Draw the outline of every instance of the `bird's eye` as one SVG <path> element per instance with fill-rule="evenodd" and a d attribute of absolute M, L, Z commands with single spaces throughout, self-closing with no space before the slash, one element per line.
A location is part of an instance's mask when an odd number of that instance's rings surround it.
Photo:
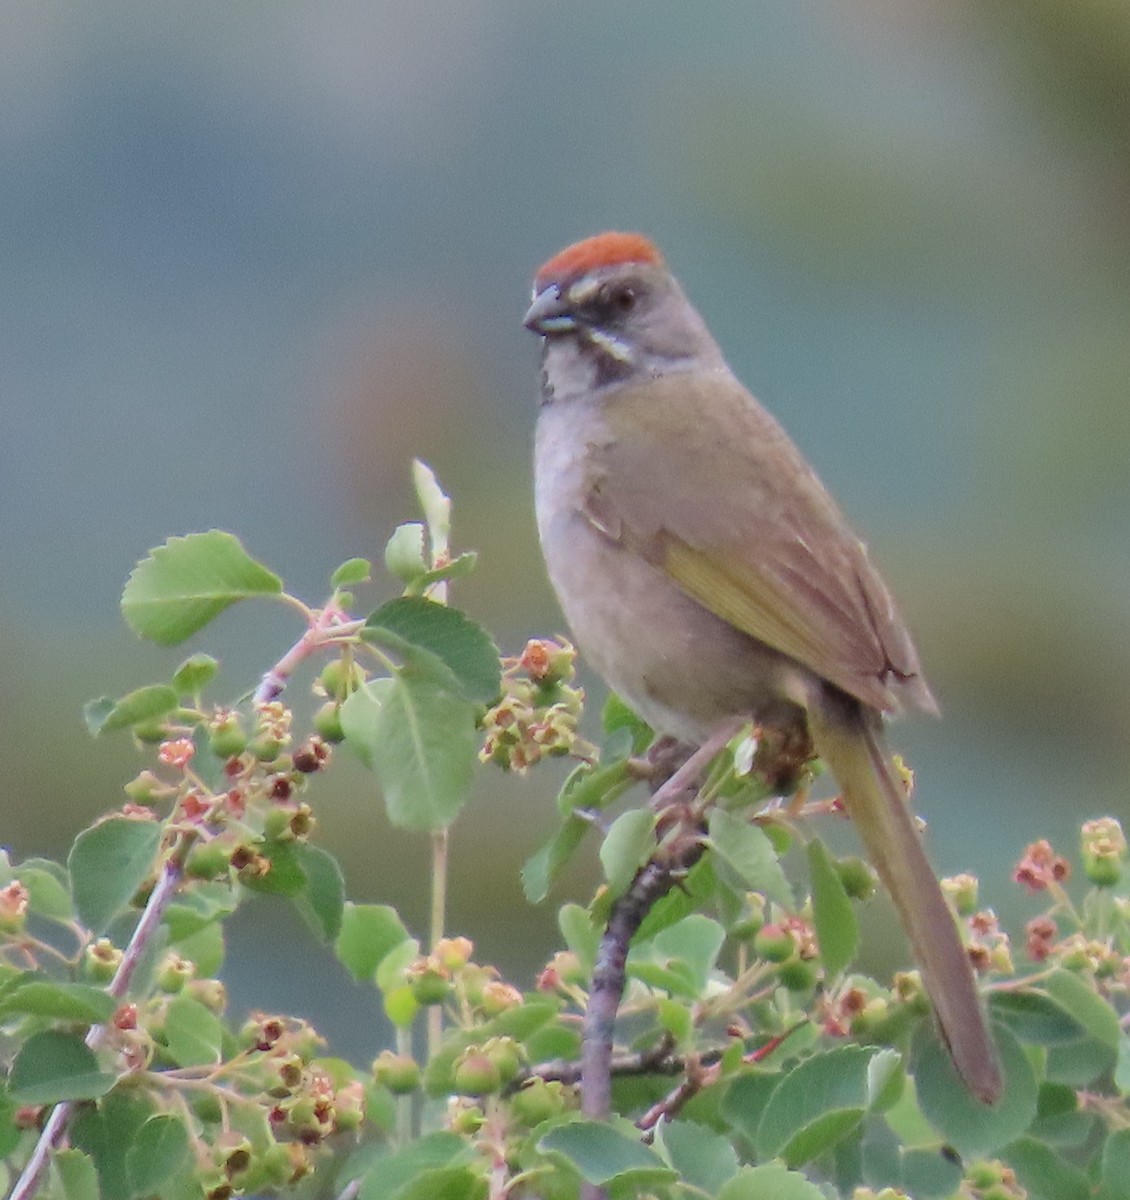
<path fill-rule="evenodd" d="M 601 289 L 600 298 L 603 307 L 619 314 L 626 314 L 634 308 L 637 300 L 637 291 L 630 285 L 622 284 L 620 285 L 607 285 Z"/>

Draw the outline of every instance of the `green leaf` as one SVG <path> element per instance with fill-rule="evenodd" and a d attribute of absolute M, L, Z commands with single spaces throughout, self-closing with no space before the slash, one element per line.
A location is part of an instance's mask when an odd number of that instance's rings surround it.
<path fill-rule="evenodd" d="M 433 585 L 440 582 L 464 577 L 473 572 L 478 560 L 477 552 L 469 551 L 460 554 L 436 567 L 427 570 L 411 582 L 406 590 L 409 595 L 421 596 Z"/>
<path fill-rule="evenodd" d="M 1088 1030 L 1061 1004 L 1046 993 L 1035 987 L 1022 991 L 997 993 L 990 998 L 990 1009 L 993 1019 L 1005 1024 L 1020 1041 L 1027 1043 L 1032 1042 L 1043 1045 L 1059 1045 L 1078 1041 L 1088 1036 Z"/>
<path fill-rule="evenodd" d="M 683 1181 L 712 1197 L 723 1185 L 738 1173 L 739 1163 L 735 1150 L 726 1137 L 704 1126 L 685 1120 L 677 1120 L 661 1124 L 656 1135 L 656 1148 L 664 1153 Z"/>
<path fill-rule="evenodd" d="M 1102 1153 L 1102 1187 L 1099 1194 L 1100 1200 L 1121 1200 L 1130 1195 L 1130 1129 L 1122 1129 L 1111 1133 L 1108 1137 Z"/>
<path fill-rule="evenodd" d="M 172 684 L 178 695 L 197 696 L 213 679 L 219 670 L 219 661 L 212 656 L 205 653 L 198 653 L 190 656 L 179 665 L 174 674 Z"/>
<path fill-rule="evenodd" d="M 626 892 L 636 874 L 656 849 L 655 829 L 657 817 L 649 808 L 627 810 L 616 818 L 606 834 L 599 851 L 599 856 L 612 897 L 617 897 Z"/>
<path fill-rule="evenodd" d="M 859 946 L 859 928 L 855 913 L 839 873 L 821 841 L 815 838 L 808 843 L 808 854 L 815 932 L 826 974 L 831 977 L 837 976 L 853 961 Z"/>
<path fill-rule="evenodd" d="M 521 877 L 524 894 L 531 904 L 538 904 L 546 898 L 550 889 L 591 827 L 591 823 L 578 816 L 568 816 L 549 841 L 530 857 L 521 869 Z"/>
<path fill-rule="evenodd" d="M 406 583 L 411 583 L 427 570 L 424 524 L 415 522 L 398 525 L 386 544 L 384 552 L 384 564 L 390 574 Z"/>
<path fill-rule="evenodd" d="M 1070 1043 L 1053 1045 L 1048 1050 L 1046 1072 L 1049 1079 L 1082 1087 L 1116 1067 L 1121 1032 L 1118 1017 L 1113 1008 L 1083 979 L 1071 972 L 1061 969 L 1055 971 L 1044 983 L 1044 989 L 1086 1029 L 1088 1036 Z"/>
<path fill-rule="evenodd" d="M 185 1067 L 210 1065 L 221 1061 L 224 1030 L 223 1024 L 209 1008 L 190 996 L 182 994 L 175 997 L 168 1006 L 165 1025 L 165 1035 L 168 1051 L 178 1066 Z"/>
<path fill-rule="evenodd" d="M 930 1026 L 924 1022 L 916 1034 L 912 1048 L 912 1064 L 919 1106 L 930 1123 L 965 1157 L 989 1157 L 1025 1133 L 1037 1113 L 1037 1083 L 1031 1063 L 1020 1044 L 1010 1032 L 998 1026 L 994 1032 L 1004 1083 L 1002 1098 L 993 1105 L 986 1105 L 972 1096 L 959 1078 L 948 1054 Z"/>
<path fill-rule="evenodd" d="M 721 1105 L 721 1114 L 728 1124 L 744 1136 L 752 1144 L 756 1143 L 757 1129 L 766 1105 L 783 1076 L 780 1071 L 770 1071 L 756 1067 L 736 1077 L 726 1090 Z"/>
<path fill-rule="evenodd" d="M 583 970 L 587 973 L 591 973 L 595 960 L 601 936 L 600 931 L 594 926 L 591 914 L 583 907 L 574 903 L 565 903 L 558 912 L 558 925 L 567 946 L 577 957 Z"/>
<path fill-rule="evenodd" d="M 278 842 L 264 842 L 257 844 L 255 848 L 270 864 L 270 869 L 264 874 L 250 876 L 241 882 L 249 891 L 263 894 L 283 896 L 292 899 L 296 898 L 306 889 L 307 881 L 296 843 L 291 841 Z"/>
<path fill-rule="evenodd" d="M 345 900 L 345 886 L 341 869 L 336 859 L 326 851 L 308 843 L 297 843 L 296 850 L 298 861 L 305 878 L 305 885 L 295 899 L 296 906 L 314 932 L 326 942 L 334 941 L 340 931 Z"/>
<path fill-rule="evenodd" d="M 634 1183 L 654 1185 L 674 1180 L 675 1172 L 651 1149 L 632 1136 L 609 1124 L 585 1120 L 576 1120 L 552 1129 L 539 1140 L 538 1147 L 542 1153 L 561 1157 L 570 1162 L 586 1182 L 600 1186 L 631 1176 Z"/>
<path fill-rule="evenodd" d="M 1119 1017 L 1112 1007 L 1075 973 L 1057 968 L 1045 982 L 1044 987 L 1048 993 L 1097 1039 L 1113 1051 L 1117 1051 L 1120 1034 Z"/>
<path fill-rule="evenodd" d="M 484 630 L 458 610 L 421 597 L 407 596 L 389 601 L 370 615 L 362 632 L 364 638 L 404 655 L 414 649 L 424 651 L 442 661 L 454 677 L 459 690 L 467 699 L 486 704 L 496 701 L 501 691 L 499 649 Z"/>
<path fill-rule="evenodd" d="M 95 934 L 103 933 L 116 916 L 126 908 L 154 868 L 164 827 L 156 821 L 118 817 L 111 817 L 80 833 L 71 850 L 68 858 L 74 901 L 80 920 Z"/>
<path fill-rule="evenodd" d="M 64 1149 L 56 1152 L 53 1161 L 60 1180 L 64 1200 L 100 1200 L 100 1193 L 96 1168 L 92 1159 L 81 1150 L 73 1149 Z"/>
<path fill-rule="evenodd" d="M 391 1200 L 408 1184 L 429 1169 L 448 1167 L 461 1164 L 471 1160 L 474 1150 L 457 1135 L 444 1131 L 423 1136 L 401 1150 L 376 1157 L 362 1179 L 358 1200 Z"/>
<path fill-rule="evenodd" d="M 634 713 L 618 694 L 610 692 L 601 713 L 601 721 L 602 729 L 606 736 L 610 736 L 622 730 L 627 730 L 630 738 L 630 748 L 632 753 L 639 754 L 647 749 L 654 737 L 652 729 Z"/>
<path fill-rule="evenodd" d="M 395 910 L 388 906 L 346 902 L 342 914 L 341 927 L 335 943 L 335 954 L 358 982 L 374 981 L 376 971 L 385 955 L 398 945 L 410 940 L 410 936 Z"/>
<path fill-rule="evenodd" d="M 53 1030 L 33 1034 L 17 1051 L 8 1078 L 8 1092 L 19 1104 L 30 1105 L 54 1104 L 62 1101 L 94 1099 L 106 1093 L 115 1083 L 115 1075 L 100 1070 L 95 1056 L 80 1037 Z"/>
<path fill-rule="evenodd" d="M 146 1121 L 138 1131 L 126 1155 L 126 1171 L 134 1195 L 147 1196 L 158 1191 L 166 1181 L 177 1175 L 188 1165 L 190 1154 L 188 1133 L 182 1120 L 169 1115 L 157 1115 Z"/>
<path fill-rule="evenodd" d="M 488 1183 L 482 1173 L 471 1166 L 437 1168 L 423 1171 L 397 1192 L 397 1200 L 486 1200 L 488 1193 Z"/>
<path fill-rule="evenodd" d="M 18 869 L 17 876 L 22 884 L 27 888 L 29 896 L 29 910 L 37 915 L 59 921 L 66 921 L 73 918 L 74 910 L 70 892 L 70 881 L 66 871 L 61 865 L 45 859 L 34 858 L 23 861 Z"/>
<path fill-rule="evenodd" d="M 635 950 L 641 958 L 646 957 L 669 966 L 677 961 L 687 967 L 695 991 L 700 994 L 705 990 L 725 939 L 725 931 L 717 922 L 696 912 L 663 929 L 652 938 L 649 944 L 642 944 Z"/>
<path fill-rule="evenodd" d="M 283 584 L 277 576 L 248 555 L 237 538 L 226 532 L 214 530 L 170 539 L 135 566 L 124 588 L 121 605 L 124 618 L 137 635 L 164 645 L 177 644 L 199 630 L 233 603 L 254 596 L 279 595 Z"/>
<path fill-rule="evenodd" d="M 170 712 L 178 706 L 179 694 L 173 687 L 166 685 L 150 685 L 134 690 L 116 701 L 104 697 L 90 701 L 83 708 L 84 719 L 88 730 L 92 736 L 134 726 L 139 723 L 154 720 Z"/>
<path fill-rule="evenodd" d="M 29 973 L 24 980 L 0 995 L 0 1021 L 14 1015 L 32 1015 L 82 1023 L 88 1025 L 102 1023 L 108 1020 L 117 1007 L 117 1002 L 104 991 L 89 985 L 49 980 Z"/>
<path fill-rule="evenodd" d="M 771 842 L 764 832 L 746 819 L 722 809 L 715 809 L 710 815 L 709 832 L 711 847 L 717 859 L 739 878 L 744 887 L 761 892 L 768 897 L 789 908 L 793 907 L 795 902 L 792 892 Z"/>
<path fill-rule="evenodd" d="M 770 1163 L 761 1166 L 743 1169 L 717 1193 L 717 1200 L 826 1200 L 826 1194 L 800 1174 L 779 1163 Z"/>
<path fill-rule="evenodd" d="M 392 685 L 392 680 L 388 678 L 377 678 L 364 683 L 348 695 L 339 709 L 341 725 L 347 743 L 366 766 L 372 769 L 374 760 L 374 748 L 379 737 L 379 718 L 381 706 Z"/>
<path fill-rule="evenodd" d="M 821 1155 L 858 1126 L 867 1112 L 877 1105 L 900 1062 L 899 1056 L 893 1051 L 879 1051 L 869 1047 L 846 1046 L 812 1056 L 784 1076 L 768 1100 L 758 1126 L 757 1143 L 760 1155 L 766 1158 L 781 1157 L 789 1166 L 799 1166 Z"/>
<path fill-rule="evenodd" d="M 1086 1174 L 1034 1138 L 1026 1136 L 1006 1147 L 1002 1153 L 1003 1160 L 1016 1171 L 1018 1180 L 1026 1190 L 1030 1200 L 1090 1200 L 1092 1193 Z"/>
<path fill-rule="evenodd" d="M 401 668 L 394 676 L 377 713 L 372 749 L 373 767 L 382 790 L 390 821 L 400 828 L 435 831 L 449 826 L 460 811 L 470 785 L 478 749 L 473 705 L 408 668 Z"/>
<path fill-rule="evenodd" d="M 447 552 L 451 525 L 451 501 L 442 489 L 434 472 L 427 464 L 418 459 L 413 461 L 412 473 L 415 492 L 428 526 L 434 552 Z"/>
<path fill-rule="evenodd" d="M 128 1150 L 142 1126 L 154 1113 L 152 1105 L 144 1095 L 139 1095 L 136 1089 L 115 1089 L 101 1099 L 97 1105 L 81 1105 L 74 1114 L 69 1129 L 71 1143 L 91 1155 L 97 1168 L 102 1196 L 107 1200 L 116 1200 L 131 1196 L 132 1192 L 126 1170 L 126 1161 Z"/>
<path fill-rule="evenodd" d="M 336 590 L 352 587 L 365 582 L 370 578 L 372 567 L 371 563 L 367 558 L 355 557 L 345 561 L 334 571 L 331 577 L 331 587 Z"/>

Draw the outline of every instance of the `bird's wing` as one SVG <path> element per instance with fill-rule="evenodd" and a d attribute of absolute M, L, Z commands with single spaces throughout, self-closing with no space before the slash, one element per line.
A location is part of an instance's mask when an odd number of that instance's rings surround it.
<path fill-rule="evenodd" d="M 906 700 L 928 709 L 933 705 L 910 637 L 868 555 L 816 476 L 779 426 L 729 374 L 719 373 L 701 381 L 678 373 L 621 390 L 605 407 L 608 437 L 592 447 L 584 514 L 595 527 L 663 570 L 683 591 L 739 629 L 791 657 L 868 705 L 893 712 Z"/>

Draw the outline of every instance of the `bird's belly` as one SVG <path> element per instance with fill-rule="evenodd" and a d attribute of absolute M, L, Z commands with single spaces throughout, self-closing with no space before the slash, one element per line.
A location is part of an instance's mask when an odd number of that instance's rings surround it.
<path fill-rule="evenodd" d="M 805 693 L 804 667 L 734 628 L 676 588 L 660 570 L 616 544 L 574 513 L 538 514 L 548 570 L 568 622 L 584 658 L 632 708 L 656 730 L 692 742 L 701 742 L 721 723 L 738 715 L 765 724 L 792 726 L 802 718 L 794 700 Z"/>

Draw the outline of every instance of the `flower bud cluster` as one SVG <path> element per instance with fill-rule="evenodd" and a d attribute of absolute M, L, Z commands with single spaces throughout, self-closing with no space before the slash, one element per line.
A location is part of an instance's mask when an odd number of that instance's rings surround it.
<path fill-rule="evenodd" d="M 523 771 L 545 758 L 574 753 L 578 746 L 577 726 L 583 706 L 584 692 L 574 685 L 576 651 L 566 640 L 532 639 L 518 658 L 505 660 L 502 699 L 484 715 L 482 723 L 485 739 L 479 758 L 485 762 L 492 762 L 508 770 Z"/>
<path fill-rule="evenodd" d="M 1022 884 L 1035 893 L 1065 883 L 1070 875 L 1070 866 L 1066 859 L 1055 852 L 1050 842 L 1044 838 L 1029 845 L 1014 871 L 1014 880 Z"/>
<path fill-rule="evenodd" d="M 992 971 L 1008 974 L 1013 971 L 1010 938 L 1001 927 L 998 919 L 991 909 L 976 911 L 967 920 L 969 935 L 966 947 L 972 965 L 977 973 L 982 974 Z"/>

